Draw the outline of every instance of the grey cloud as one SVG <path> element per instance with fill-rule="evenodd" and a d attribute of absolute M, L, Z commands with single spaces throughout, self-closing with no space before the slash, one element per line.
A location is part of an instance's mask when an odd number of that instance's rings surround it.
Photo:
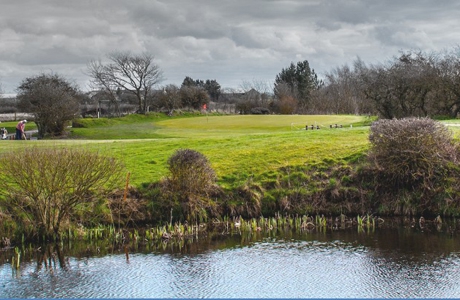
<path fill-rule="evenodd" d="M 147 3 L 142 2 L 142 5 L 136 5 L 129 15 L 140 29 L 146 34 L 154 35 L 163 38 L 171 38 L 189 36 L 205 39 L 217 39 L 226 35 L 228 31 L 224 20 L 221 19 L 219 14 L 213 12 L 213 10 L 202 9 L 200 5 L 196 5 L 191 1 L 184 2 L 179 5 L 175 5 L 174 1 L 168 2 L 153 1 L 152 3 Z"/>
<path fill-rule="evenodd" d="M 460 2 L 452 0 L 438 2 L 426 0 L 382 0 L 378 1 L 360 0 L 343 1 L 339 0 L 160 0 L 85 0 L 73 1 L 51 0 L 27 0 L 15 1 L 1 0 L 0 21 L 0 80 L 5 90 L 13 90 L 17 83 L 17 78 L 44 68 L 74 76 L 83 84 L 87 81 L 81 71 L 90 59 L 102 58 L 111 51 L 124 50 L 135 52 L 147 51 L 152 53 L 170 83 L 180 84 L 185 76 L 194 74 L 204 79 L 215 78 L 225 87 L 243 79 L 272 80 L 280 70 L 292 61 L 307 59 L 319 74 L 345 63 L 351 63 L 358 55 L 364 59 L 384 60 L 402 48 L 417 48 L 429 50 L 441 49 L 459 42 L 455 33 L 459 30 L 458 16 L 460 12 Z"/>
<path fill-rule="evenodd" d="M 99 35 L 110 35 L 110 25 L 103 21 L 93 18 L 83 18 L 78 20 L 65 19 L 45 20 L 33 20 L 29 22 L 17 22 L 11 21 L 7 22 L 6 26 L 19 34 L 39 37 L 53 35 L 62 35 L 75 38 L 81 38 Z"/>
<path fill-rule="evenodd" d="M 244 46 L 244 47 L 257 49 L 266 47 L 263 42 L 256 38 L 256 36 L 252 33 L 251 33 L 249 28 L 241 27 L 235 27 L 231 29 L 231 34 L 230 36 L 237 46 Z"/>
<path fill-rule="evenodd" d="M 405 48 L 410 49 L 414 49 L 426 47 L 431 47 L 432 43 L 424 31 L 419 30 L 411 26 L 407 26 L 404 24 L 386 24 L 384 25 L 376 26 L 373 32 L 375 38 L 385 46 L 399 47 L 401 49 Z"/>
<path fill-rule="evenodd" d="M 338 30 L 342 28 L 342 25 L 338 22 L 334 22 L 330 20 L 327 20 L 321 19 L 317 21 L 316 20 L 316 25 L 321 29 L 323 29 L 329 31 L 334 31 Z"/>
<path fill-rule="evenodd" d="M 88 59 L 76 53 L 72 53 L 71 49 L 68 49 L 63 46 L 59 46 L 46 49 L 31 49 L 27 52 L 22 55 L 16 60 L 18 64 L 23 65 L 49 65 L 47 66 L 56 65 L 63 65 L 82 64 L 86 64 L 88 61 Z"/>

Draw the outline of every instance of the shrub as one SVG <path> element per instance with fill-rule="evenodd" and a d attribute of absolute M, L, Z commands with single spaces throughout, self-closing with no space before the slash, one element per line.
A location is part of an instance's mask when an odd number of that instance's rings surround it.
<path fill-rule="evenodd" d="M 211 197 L 217 190 L 215 173 L 206 157 L 202 154 L 196 151 L 189 149 L 180 149 L 175 152 L 168 160 L 170 176 L 163 181 L 162 186 L 162 194 L 163 200 L 175 202 L 179 205 L 184 216 L 191 221 L 207 219 L 208 211 L 214 211 L 215 204 Z"/>
<path fill-rule="evenodd" d="M 264 115 L 266 114 L 270 114 L 270 110 L 268 108 L 262 107 L 256 107 L 252 108 L 250 112 L 252 113 L 250 114 L 256 114 L 260 115 L 260 114 Z"/>
<path fill-rule="evenodd" d="M 123 168 L 121 164 L 111 158 L 85 150 L 28 148 L 21 151 L 4 154 L 0 159 L 0 181 L 2 185 L 0 192 L 0 205 L 15 218 L 16 222 L 24 229 L 33 234 L 38 234 L 39 238 L 44 237 L 48 238 L 59 237 L 62 224 L 68 224 L 77 213 L 84 216 L 84 210 L 92 210 L 94 205 L 114 187 L 122 179 L 121 172 Z"/>
<path fill-rule="evenodd" d="M 458 165 L 458 147 L 454 142 L 451 133 L 446 126 L 428 118 L 403 118 L 405 119 L 381 120 L 372 123 L 370 136 L 371 148 L 368 156 L 371 168 L 375 175 L 374 182 L 380 190 L 387 194 L 388 198 L 402 194 L 407 199 L 408 191 L 418 199 L 406 200 L 405 203 L 410 203 L 419 213 L 425 209 L 434 208 L 435 195 L 444 190 L 444 184 L 449 176 L 455 176 Z M 399 204 L 400 211 L 407 210 L 407 206 L 404 210 Z M 396 196 L 391 201 L 397 202 Z"/>
<path fill-rule="evenodd" d="M 119 226 L 125 226 L 131 224 L 137 225 L 148 220 L 150 216 L 147 208 L 147 204 L 145 200 L 137 189 L 131 186 L 129 186 L 127 190 L 118 189 L 113 191 L 108 197 L 108 205 L 110 209 L 112 218 L 114 223 Z"/>
<path fill-rule="evenodd" d="M 443 124 L 427 118 L 407 118 L 396 120 L 382 120 L 372 123 L 370 137 L 371 147 L 369 156 L 372 161 L 386 176 L 391 181 L 396 184 L 411 185 L 421 183 L 428 184 L 445 175 L 450 164 L 457 163 L 458 155 L 457 148 L 453 141 L 451 133 Z"/>

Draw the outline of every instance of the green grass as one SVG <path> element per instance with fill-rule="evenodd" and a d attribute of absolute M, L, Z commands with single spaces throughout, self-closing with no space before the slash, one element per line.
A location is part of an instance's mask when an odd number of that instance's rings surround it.
<path fill-rule="evenodd" d="M 83 147 L 100 151 L 119 158 L 124 162 L 131 175 L 130 183 L 135 186 L 156 181 L 167 174 L 167 159 L 178 149 L 189 148 L 203 153 L 210 161 L 218 176 L 220 185 L 230 186 L 246 180 L 249 176 L 258 176 L 275 172 L 281 167 L 310 165 L 325 161 L 332 162 L 343 160 L 347 161 L 364 152 L 368 146 L 368 126 L 356 126 L 366 123 L 367 117 L 334 115 L 323 116 L 319 115 L 289 115 L 197 116 L 167 117 L 160 115 L 134 115 L 123 118 L 105 119 L 83 119 L 77 121 L 86 128 L 71 128 L 72 140 L 7 141 L 1 141 L 0 151 L 13 151 L 17 148 L 33 146 L 42 147 Z M 305 130 L 305 124 L 321 126 L 320 130 Z M 331 130 L 328 125 L 337 123 L 345 127 Z"/>

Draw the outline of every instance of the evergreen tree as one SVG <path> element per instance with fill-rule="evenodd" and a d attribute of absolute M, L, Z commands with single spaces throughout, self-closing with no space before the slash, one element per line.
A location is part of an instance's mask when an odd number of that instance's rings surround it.
<path fill-rule="evenodd" d="M 312 91 L 318 89 L 323 84 L 321 80 L 319 80 L 317 75 L 313 69 L 311 69 L 307 60 L 301 61 L 296 64 L 292 63 L 289 67 L 284 69 L 276 76 L 274 88 L 274 92 L 278 99 L 280 99 L 286 96 L 294 97 L 299 104 L 300 108 L 305 109 L 308 105 L 310 101 Z"/>

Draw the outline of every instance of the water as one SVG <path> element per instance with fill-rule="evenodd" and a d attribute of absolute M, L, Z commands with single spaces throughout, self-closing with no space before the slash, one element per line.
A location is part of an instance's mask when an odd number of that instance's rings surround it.
<path fill-rule="evenodd" d="M 105 244 L 73 245 L 69 249 L 51 246 L 24 257 L 19 270 L 12 269 L 10 261 L 4 261 L 0 268 L 0 294 L 2 298 L 26 297 L 55 298 L 109 297 L 114 298 L 292 298 L 336 298 L 384 298 L 437 298 L 460 297 L 460 236 L 449 234 L 445 232 L 424 232 L 410 228 L 378 229 L 374 233 L 351 230 L 332 232 L 317 232 L 303 233 L 287 232 L 202 238 L 193 243 L 184 241 L 180 244 L 163 244 L 138 246 L 130 245 L 128 255 L 120 245 L 113 247 Z M 3 251 L 4 260 L 12 255 Z"/>

